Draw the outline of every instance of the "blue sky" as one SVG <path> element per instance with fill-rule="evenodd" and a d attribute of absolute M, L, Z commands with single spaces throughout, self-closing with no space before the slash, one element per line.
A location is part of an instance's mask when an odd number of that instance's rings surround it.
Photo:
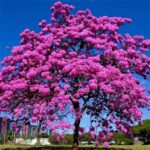
<path fill-rule="evenodd" d="M 46 19 L 49 23 L 50 19 L 50 8 L 56 0 L 0 0 L 0 61 L 6 56 L 10 54 L 12 46 L 18 45 L 20 39 L 18 35 L 26 28 L 28 28 L 32 30 L 39 31 L 39 27 L 37 25 L 42 19 Z M 68 3 L 73 5 L 77 8 L 74 12 L 80 9 L 84 9 L 89 8 L 95 16 L 115 16 L 128 17 L 133 20 L 132 24 L 128 24 L 121 28 L 120 32 L 123 33 L 127 32 L 133 35 L 138 34 L 143 35 L 147 38 L 150 38 L 150 0 L 60 0 L 64 3 Z M 146 87 L 146 88 L 150 88 L 150 81 L 145 81 L 140 78 L 142 85 Z M 144 116 L 143 114 L 143 119 L 150 118 L 150 112 L 143 110 Z M 84 125 L 87 122 L 83 122 Z"/>

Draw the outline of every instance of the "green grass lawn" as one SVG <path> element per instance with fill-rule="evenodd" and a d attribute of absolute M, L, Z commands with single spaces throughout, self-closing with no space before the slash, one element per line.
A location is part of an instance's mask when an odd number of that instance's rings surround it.
<path fill-rule="evenodd" d="M 110 146 L 113 148 L 123 148 L 135 150 L 150 150 L 150 145 L 123 145 L 119 146 L 121 145 L 118 145 L 114 146 Z"/>
<path fill-rule="evenodd" d="M 122 148 L 127 149 L 130 150 L 128 149 L 135 150 L 150 150 L 150 145 L 143 145 L 138 144 L 134 145 L 114 145 L 109 147 L 112 148 Z M 25 148 L 26 146 L 26 148 L 30 147 L 31 149 L 31 146 L 18 145 L 10 144 L 6 144 L 4 145 L 0 145 L 0 149 L 9 148 L 15 148 L 13 149 L 18 148 Z M 67 147 L 73 147 L 70 145 L 52 145 L 55 147 L 63 146 L 64 148 Z M 88 147 L 86 148 L 90 147 L 94 147 L 95 146 L 85 145 L 87 146 L 82 145 L 79 147 Z M 102 148 L 102 146 L 98 146 L 101 148 Z"/>
<path fill-rule="evenodd" d="M 11 144 L 1 144 L 0 147 L 0 149 L 5 148 L 15 148 L 13 149 L 20 147 L 32 147 L 30 146 L 19 145 Z"/>

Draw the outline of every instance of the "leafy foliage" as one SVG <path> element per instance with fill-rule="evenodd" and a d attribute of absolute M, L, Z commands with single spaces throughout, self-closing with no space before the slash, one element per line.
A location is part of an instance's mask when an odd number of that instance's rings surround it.
<path fill-rule="evenodd" d="M 39 138 L 49 138 L 49 135 L 46 133 L 41 133 L 39 136 Z"/>
<path fill-rule="evenodd" d="M 134 136 L 136 136 L 140 137 L 141 141 L 143 141 L 144 144 L 150 144 L 150 120 L 144 120 L 142 125 L 140 127 L 139 125 L 135 126 L 134 126 L 132 130 L 133 130 Z"/>
<path fill-rule="evenodd" d="M 116 143 L 117 144 L 131 145 L 134 144 L 134 139 L 132 137 L 128 137 L 128 136 L 122 133 L 116 133 L 113 135 L 113 139 Z"/>

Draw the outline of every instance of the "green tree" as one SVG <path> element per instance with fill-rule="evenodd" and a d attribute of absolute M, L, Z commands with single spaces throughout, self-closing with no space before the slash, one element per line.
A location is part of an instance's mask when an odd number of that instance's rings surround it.
<path fill-rule="evenodd" d="M 122 144 L 123 143 L 129 145 L 135 144 L 134 143 L 134 139 L 132 137 L 128 137 L 128 136 L 122 133 L 118 132 L 113 135 L 113 140 L 118 144 Z"/>
<path fill-rule="evenodd" d="M 134 126 L 132 130 L 134 135 L 134 136 L 138 136 L 143 143 L 146 144 L 150 144 L 150 120 L 144 120 L 143 123 L 144 124 L 140 126 L 138 125 Z"/>

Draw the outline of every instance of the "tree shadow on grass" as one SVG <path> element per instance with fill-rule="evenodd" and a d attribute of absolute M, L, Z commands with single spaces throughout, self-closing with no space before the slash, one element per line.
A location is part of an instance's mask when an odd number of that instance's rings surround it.
<path fill-rule="evenodd" d="M 57 147 L 51 146 L 53 147 L 49 146 L 51 147 L 38 147 L 24 148 L 15 148 L 15 150 L 70 150 L 74 149 L 72 147 L 68 147 L 62 146 L 64 147 L 58 146 Z M 78 150 L 130 150 L 132 149 L 120 148 L 102 148 L 88 147 L 79 147 Z M 1 150 L 14 150 L 14 148 L 4 148 Z"/>

